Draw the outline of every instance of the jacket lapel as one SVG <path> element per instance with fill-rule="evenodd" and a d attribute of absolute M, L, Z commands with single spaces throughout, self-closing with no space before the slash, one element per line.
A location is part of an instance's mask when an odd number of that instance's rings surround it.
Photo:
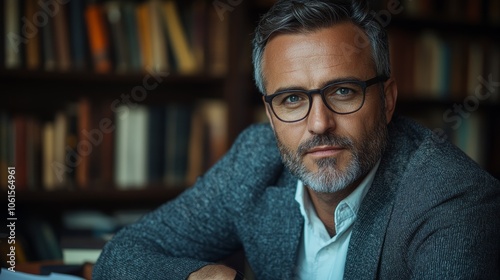
<path fill-rule="evenodd" d="M 385 237 L 393 209 L 394 201 L 397 189 L 407 168 L 406 163 L 411 156 L 413 143 L 405 134 L 404 127 L 398 119 L 394 119 L 389 126 L 389 143 L 381 162 L 373 183 L 362 203 L 358 213 L 358 217 L 355 223 L 348 250 L 344 275 L 344 279 L 376 279 L 377 277 Z"/>
<path fill-rule="evenodd" d="M 278 252 L 282 252 L 281 256 L 283 256 L 279 274 L 281 279 L 295 279 L 294 274 L 298 251 L 299 244 L 302 233 L 304 220 L 300 212 L 299 206 L 295 199 L 295 193 L 297 181 L 298 179 L 292 175 L 285 169 L 284 175 L 278 183 L 278 187 L 286 189 L 286 198 L 281 197 L 280 200 L 286 201 L 290 201 L 284 209 L 285 213 L 284 214 L 287 218 L 278 222 L 284 228 L 283 231 L 286 235 L 286 242 L 281 243 L 279 248 L 274 248 Z"/>
<path fill-rule="evenodd" d="M 387 227 L 389 222 L 393 206 L 393 193 L 389 187 L 389 185 L 384 177 L 388 174 L 377 174 L 377 175 L 369 191 L 364 199 L 361 207 L 358 213 L 358 217 L 355 223 L 348 250 L 344 275 L 344 279 L 376 279 L 379 262 Z M 379 170 L 383 170 L 383 166 L 380 166 Z"/>

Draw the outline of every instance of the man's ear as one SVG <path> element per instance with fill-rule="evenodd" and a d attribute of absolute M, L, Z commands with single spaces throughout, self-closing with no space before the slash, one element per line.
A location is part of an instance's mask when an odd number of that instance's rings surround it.
<path fill-rule="evenodd" d="M 387 123 L 389 123 L 391 120 L 393 116 L 395 110 L 398 92 L 396 80 L 392 77 L 384 83 L 385 106 L 385 111 Z"/>
<path fill-rule="evenodd" d="M 267 116 L 270 124 L 273 130 L 274 130 L 274 125 L 272 115 L 274 114 L 271 111 L 271 109 L 268 103 L 265 102 L 264 96 L 262 96 L 262 100 L 264 104 L 266 113 Z"/>

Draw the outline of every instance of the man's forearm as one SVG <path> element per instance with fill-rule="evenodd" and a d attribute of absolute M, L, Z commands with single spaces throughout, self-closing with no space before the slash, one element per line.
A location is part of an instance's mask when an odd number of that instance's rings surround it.
<path fill-rule="evenodd" d="M 188 280 L 234 280 L 237 273 L 236 270 L 226 266 L 216 264 L 218 265 L 209 265 L 205 266 L 189 275 Z"/>

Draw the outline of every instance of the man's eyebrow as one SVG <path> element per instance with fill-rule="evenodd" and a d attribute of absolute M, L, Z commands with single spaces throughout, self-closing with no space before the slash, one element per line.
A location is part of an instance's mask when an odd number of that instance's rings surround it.
<path fill-rule="evenodd" d="M 351 81 L 360 81 L 362 80 L 358 77 L 352 76 L 347 76 L 345 77 L 337 78 L 329 80 L 321 84 L 322 85 L 318 88 L 313 89 L 309 89 L 299 86 L 291 86 L 281 87 L 269 95 L 273 95 L 280 92 L 290 91 L 294 91 L 298 90 L 303 91 L 308 91 L 313 90 L 320 89 L 324 87 L 329 84 L 340 82 Z"/>

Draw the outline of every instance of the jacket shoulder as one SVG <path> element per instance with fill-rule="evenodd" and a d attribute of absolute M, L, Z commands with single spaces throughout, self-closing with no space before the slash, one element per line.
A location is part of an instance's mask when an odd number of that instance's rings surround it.
<path fill-rule="evenodd" d="M 419 124 L 414 121 L 400 117 L 393 125 L 391 137 L 395 139 L 393 146 L 397 153 L 393 160 L 404 166 L 406 175 L 418 179 L 422 179 L 427 178 L 428 181 L 439 183 L 444 187 L 453 184 L 472 184 L 481 182 L 487 185 L 496 185 L 498 186 L 499 182 L 460 149 L 442 136 Z"/>

